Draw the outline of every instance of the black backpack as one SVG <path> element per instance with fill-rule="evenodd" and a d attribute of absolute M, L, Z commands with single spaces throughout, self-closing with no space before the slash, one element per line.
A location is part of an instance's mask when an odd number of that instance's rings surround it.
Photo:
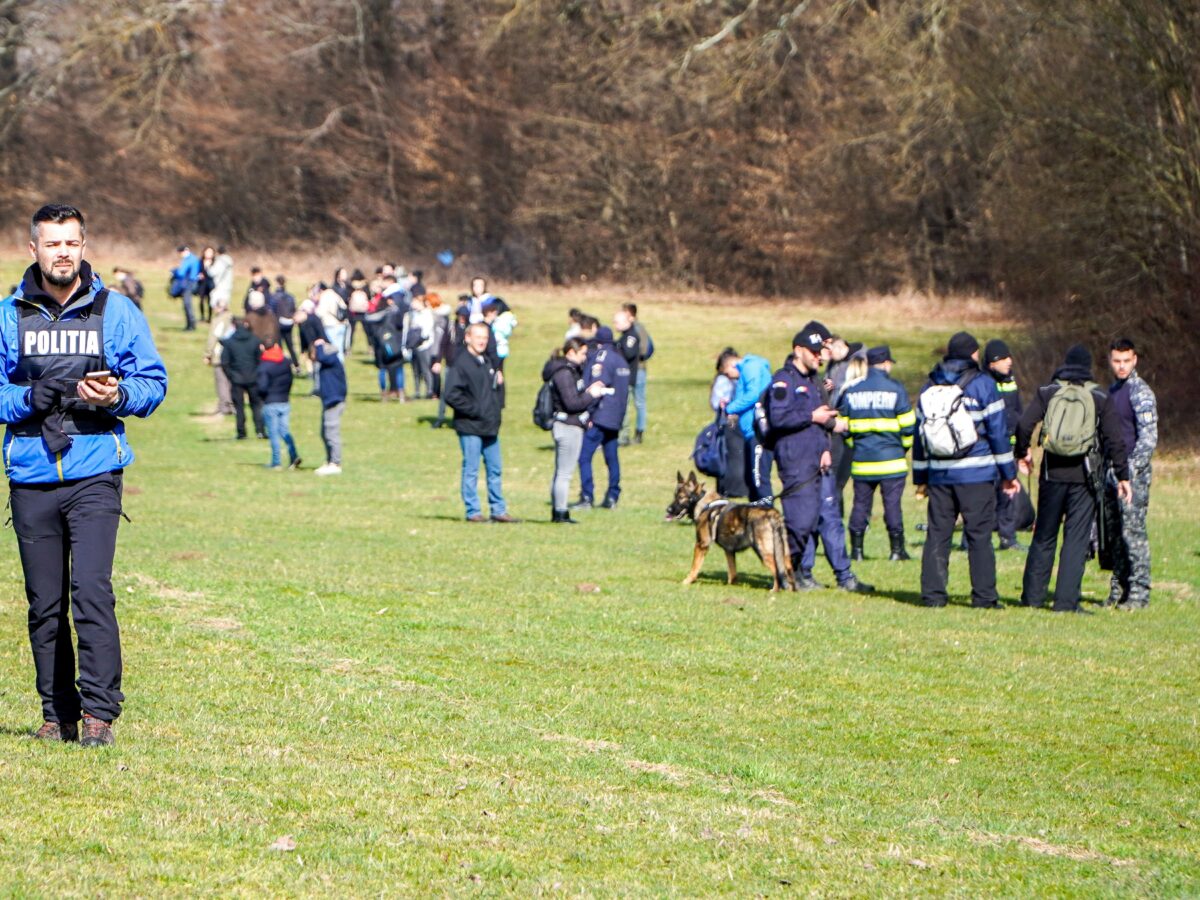
<path fill-rule="evenodd" d="M 542 385 L 536 397 L 532 412 L 533 423 L 541 429 L 547 431 L 551 430 L 556 420 L 552 381 L 547 380 Z"/>
<path fill-rule="evenodd" d="M 403 352 L 400 329 L 395 327 L 394 317 L 389 317 L 385 319 L 377 335 L 376 342 L 381 359 L 386 365 L 401 359 Z"/>
<path fill-rule="evenodd" d="M 724 421 L 724 414 L 718 410 L 715 421 L 705 426 L 696 437 L 692 457 L 698 470 L 704 474 L 718 478 L 724 477 L 727 465 L 727 457 Z"/>

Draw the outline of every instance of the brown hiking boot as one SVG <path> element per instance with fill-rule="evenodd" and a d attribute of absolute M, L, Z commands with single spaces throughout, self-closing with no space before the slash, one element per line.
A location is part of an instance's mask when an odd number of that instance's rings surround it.
<path fill-rule="evenodd" d="M 109 746 L 114 744 L 114 738 L 110 722 L 99 719 L 89 714 L 85 713 L 83 717 L 83 728 L 80 743 L 82 747 L 92 747 Z"/>
<path fill-rule="evenodd" d="M 78 740 L 78 723 L 65 723 L 46 721 L 33 736 L 34 740 L 53 742 L 74 742 Z"/>

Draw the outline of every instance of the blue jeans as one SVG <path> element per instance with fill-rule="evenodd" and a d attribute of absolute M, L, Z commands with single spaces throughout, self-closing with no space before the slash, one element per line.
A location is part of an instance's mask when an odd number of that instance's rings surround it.
<path fill-rule="evenodd" d="M 180 296 L 185 317 L 185 329 L 190 330 L 195 329 L 195 320 L 192 297 L 195 290 L 195 282 L 190 282 L 184 288 L 181 298 Z"/>
<path fill-rule="evenodd" d="M 581 490 L 581 499 L 594 500 L 594 482 L 592 464 L 593 457 L 597 449 L 602 447 L 605 461 L 608 471 L 608 488 L 605 497 L 616 502 L 620 494 L 620 468 L 618 454 L 619 431 L 605 428 L 593 424 L 585 430 L 579 462 Z"/>
<path fill-rule="evenodd" d="M 340 359 L 344 361 L 347 346 L 348 325 L 344 322 L 340 322 L 335 325 L 325 327 L 327 340 L 338 355 Z"/>
<path fill-rule="evenodd" d="M 404 365 L 402 360 L 386 365 L 378 369 L 379 388 L 381 393 L 388 390 L 397 391 L 403 391 L 405 387 Z"/>
<path fill-rule="evenodd" d="M 293 437 L 290 431 L 290 403 L 286 402 L 266 403 L 263 407 L 263 416 L 271 450 L 271 466 L 281 466 L 281 444 L 286 443 L 289 456 L 289 462 L 294 462 L 298 455 Z"/>
<path fill-rule="evenodd" d="M 646 396 L 647 372 L 643 364 L 637 371 L 634 388 L 634 400 L 636 411 L 636 430 L 639 434 L 645 431 L 647 415 L 646 408 Z"/>
<path fill-rule="evenodd" d="M 816 538 L 819 533 L 825 554 L 839 584 L 846 582 L 852 575 L 850 560 L 846 551 L 845 532 L 841 517 L 836 473 L 832 470 L 819 478 L 819 509 L 816 533 L 810 535 L 803 553 L 800 569 L 802 576 L 810 577 L 816 557 Z"/>
<path fill-rule="evenodd" d="M 645 367 L 639 367 L 629 393 L 626 410 L 622 426 L 622 437 L 628 437 L 631 417 L 635 419 L 635 427 L 638 434 L 644 433 L 646 426 L 646 389 L 647 373 Z"/>
<path fill-rule="evenodd" d="M 461 476 L 461 494 L 468 518 L 482 514 L 482 510 L 477 488 L 479 467 L 482 460 L 486 473 L 489 512 L 491 516 L 504 515 L 506 508 L 501 487 L 502 463 L 498 436 L 482 436 L 459 434 L 459 442 L 463 457 Z"/>

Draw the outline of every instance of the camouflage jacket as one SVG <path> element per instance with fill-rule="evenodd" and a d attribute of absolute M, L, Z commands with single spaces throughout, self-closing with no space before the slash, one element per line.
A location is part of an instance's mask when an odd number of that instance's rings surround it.
<path fill-rule="evenodd" d="M 1154 392 L 1135 370 L 1128 379 L 1130 401 L 1134 414 L 1136 429 L 1136 442 L 1129 455 L 1130 468 L 1142 468 L 1149 465 L 1158 440 L 1158 418 L 1156 398 Z"/>

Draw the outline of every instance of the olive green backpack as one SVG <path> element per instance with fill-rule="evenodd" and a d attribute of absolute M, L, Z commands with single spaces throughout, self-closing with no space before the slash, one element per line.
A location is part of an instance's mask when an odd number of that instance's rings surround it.
<path fill-rule="evenodd" d="M 1058 389 L 1048 401 L 1042 425 L 1040 442 L 1044 450 L 1055 455 L 1067 457 L 1085 456 L 1095 448 L 1097 443 L 1097 417 L 1096 400 L 1093 391 L 1097 386 L 1094 382 L 1089 381 L 1083 384 L 1060 381 Z"/>

